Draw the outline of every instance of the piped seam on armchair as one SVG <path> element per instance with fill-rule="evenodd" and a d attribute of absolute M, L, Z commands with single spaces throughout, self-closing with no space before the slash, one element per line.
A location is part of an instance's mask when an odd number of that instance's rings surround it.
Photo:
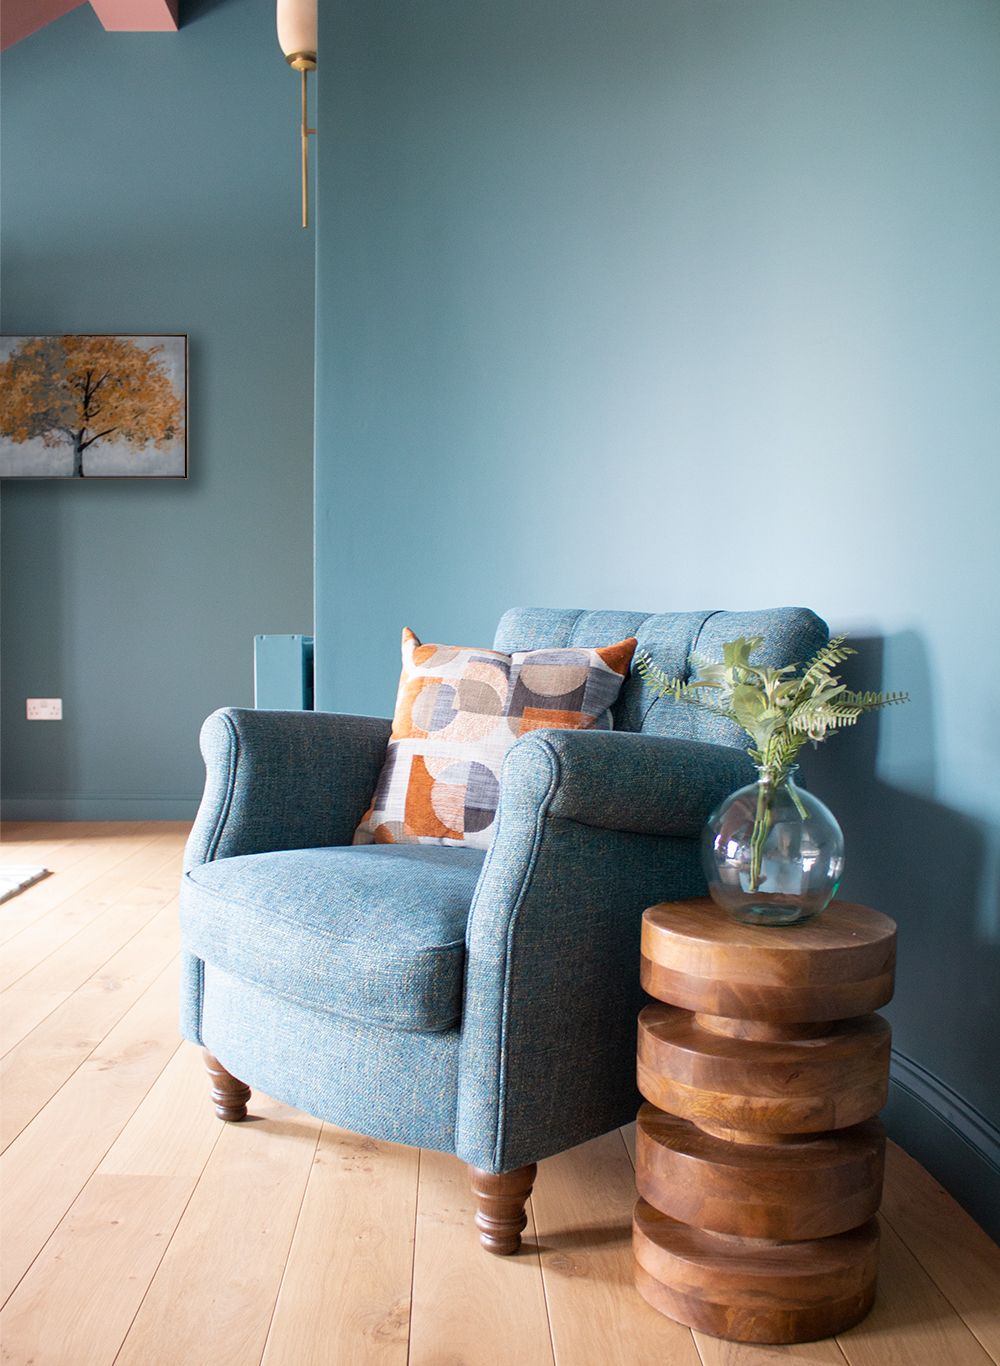
<path fill-rule="evenodd" d="M 215 899 L 243 907 L 255 912 L 260 910 L 260 902 L 253 900 L 247 900 L 228 892 L 221 898 L 215 893 L 195 881 L 189 871 L 184 877 L 194 883 L 200 893 L 211 896 Z M 309 933 L 319 937 L 327 938 L 347 947 L 364 947 L 369 940 L 345 938 L 334 930 L 326 929 L 321 926 L 312 926 Z M 438 944 L 420 946 L 416 951 L 422 953 L 450 952 L 466 943 L 464 937 Z M 269 908 L 269 915 L 299 929 L 302 924 L 300 920 L 272 905 Z"/>
<path fill-rule="evenodd" d="M 461 1011 L 446 1023 L 438 1026 L 417 1028 L 332 1007 L 314 998 L 303 997 L 283 988 L 279 989 L 240 966 L 239 975 L 262 990 L 289 1000 L 297 1004 L 357 1023 L 367 1024 L 408 1033 L 442 1033 L 455 1028 L 461 1021 Z M 421 946 L 413 952 L 419 957 L 452 954 L 457 949 L 465 949 L 465 937 L 443 943 Z M 310 932 L 316 937 L 329 941 L 338 947 L 365 948 L 367 941 L 347 939 L 333 931 L 315 925 Z M 272 905 L 269 913 L 274 919 L 292 927 L 301 928 L 301 922 Z M 254 912 L 259 910 L 259 903 L 229 894 L 223 899 L 226 903 L 243 907 Z M 189 871 L 184 876 L 185 880 L 191 881 L 201 894 L 212 896 L 212 892 L 195 882 Z M 230 972 L 231 968 L 215 964 L 219 971 Z M 201 967 L 201 983 L 202 996 L 204 989 L 204 971 Z M 202 966 L 206 960 L 199 957 Z"/>
<path fill-rule="evenodd" d="M 508 1063 L 508 1018 L 511 982 L 512 945 L 521 908 L 530 890 L 544 835 L 549 808 L 559 785 L 561 770 L 558 756 L 549 745 L 528 740 L 533 748 L 543 753 L 550 768 L 550 780 L 546 791 L 537 808 L 531 847 L 516 899 L 511 911 L 505 938 L 499 1048 L 499 1066 L 493 1159 L 494 1168 L 499 1168 L 505 1138 L 504 1129 L 505 1103 Z M 486 882 L 487 868 L 500 842 L 498 828 L 482 869 L 469 916 L 470 931 L 480 887 Z M 455 1143 L 457 1148 L 458 1136 L 458 1117 L 456 1113 Z M 502 801 L 498 819 L 503 820 Z M 465 966 L 468 973 L 468 953 Z"/>
<path fill-rule="evenodd" d="M 202 1031 L 204 1011 L 205 963 L 201 956 L 191 955 L 196 964 L 196 977 L 195 990 L 197 997 L 197 1022 L 196 1031 L 197 1037 L 195 1041 L 199 1044 L 203 1044 Z"/>
<path fill-rule="evenodd" d="M 386 1033 L 425 1034 L 444 1034 L 455 1030 L 461 1021 L 458 1017 L 441 1026 L 416 1028 L 343 1010 L 335 1010 L 311 998 L 304 997 L 285 989 L 278 990 L 271 984 L 262 980 L 256 975 L 241 967 L 238 973 L 238 980 L 247 982 L 270 996 L 286 1000 L 312 1011 L 317 1011 L 328 1016 L 372 1028 L 383 1029 Z M 234 975 L 231 969 L 208 963 L 213 970 L 230 976 Z M 204 976 L 205 960 L 199 957 L 202 997 L 204 994 Z"/>
<path fill-rule="evenodd" d="M 214 828 L 206 846 L 206 863 L 214 860 L 231 810 L 235 792 L 239 762 L 239 739 L 237 730 L 230 717 L 224 713 L 220 718 L 225 726 L 228 738 L 226 787 Z"/>

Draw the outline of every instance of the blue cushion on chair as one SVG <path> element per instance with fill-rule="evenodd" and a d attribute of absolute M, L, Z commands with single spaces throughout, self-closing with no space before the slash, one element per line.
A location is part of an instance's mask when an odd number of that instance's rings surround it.
<path fill-rule="evenodd" d="M 197 865 L 185 877 L 181 894 L 181 915 L 186 947 L 218 969 L 251 980 L 277 995 L 345 1017 L 409 1031 L 439 1031 L 453 1027 L 461 1016 L 466 920 L 483 859 L 482 851 L 438 846 L 381 845 L 306 849 L 239 856 Z"/>

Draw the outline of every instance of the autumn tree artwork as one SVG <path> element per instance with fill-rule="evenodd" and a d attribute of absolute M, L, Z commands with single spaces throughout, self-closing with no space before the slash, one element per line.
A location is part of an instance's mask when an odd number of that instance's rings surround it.
<path fill-rule="evenodd" d="M 185 336 L 67 335 L 0 338 L 0 476 L 81 478 L 103 476 L 185 477 L 186 473 L 186 416 L 187 340 Z"/>

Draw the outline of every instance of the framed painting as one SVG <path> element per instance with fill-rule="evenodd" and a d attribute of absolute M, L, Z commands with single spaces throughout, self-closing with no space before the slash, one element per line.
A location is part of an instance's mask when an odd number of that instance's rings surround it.
<path fill-rule="evenodd" d="M 89 478 L 102 477 L 187 478 L 187 336 L 182 334 L 138 335 L 0 336 L 0 478 Z"/>

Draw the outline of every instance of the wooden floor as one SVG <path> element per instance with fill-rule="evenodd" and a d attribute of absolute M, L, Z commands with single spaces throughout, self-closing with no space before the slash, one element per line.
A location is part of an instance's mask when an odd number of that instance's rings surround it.
<path fill-rule="evenodd" d="M 256 1093 L 249 1123 L 225 1126 L 213 1117 L 199 1050 L 177 1039 L 177 890 L 184 826 L 172 823 L 33 825 L 7 826 L 0 861 L 45 863 L 55 874 L 0 907 L 0 986 L 3 990 L 2 1129 L 2 1360 L 27 1366 L 224 1366 L 348 1366 L 353 1363 L 425 1366 L 775 1366 L 977 1366 L 1000 1362 L 1000 1251 L 913 1160 L 891 1148 L 885 1198 L 879 1298 L 869 1319 L 840 1338 L 795 1348 L 750 1349 L 695 1335 L 648 1308 L 632 1288 L 628 1222 L 634 1197 L 630 1131 L 612 1133 L 541 1164 L 521 1255 L 501 1260 L 479 1251 L 464 1167 L 455 1159 L 365 1139 L 317 1122 Z"/>

